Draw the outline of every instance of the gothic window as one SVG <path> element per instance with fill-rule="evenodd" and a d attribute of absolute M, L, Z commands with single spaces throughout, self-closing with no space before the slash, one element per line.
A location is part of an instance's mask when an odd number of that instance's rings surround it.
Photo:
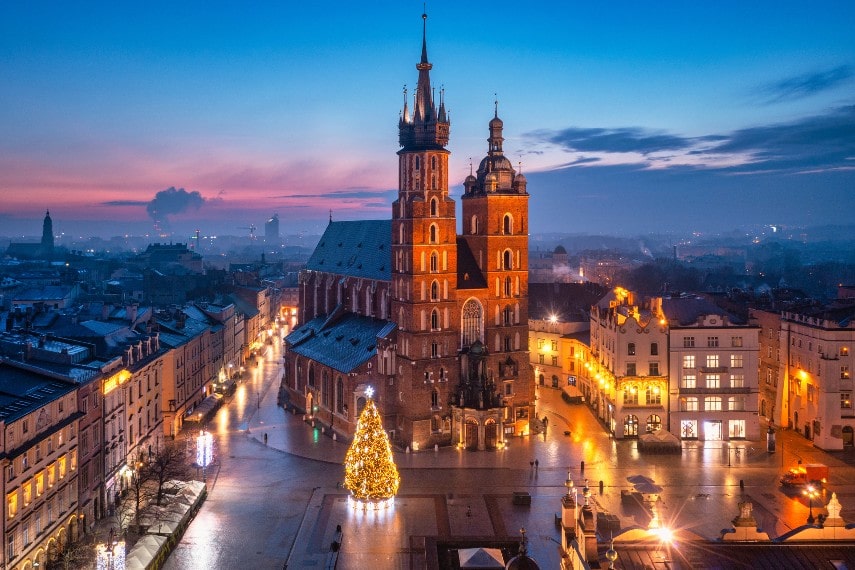
<path fill-rule="evenodd" d="M 343 413 L 344 409 L 343 381 L 340 375 L 337 380 L 336 387 L 336 410 L 339 414 Z"/>
<path fill-rule="evenodd" d="M 431 329 L 434 330 L 439 330 L 440 328 L 439 316 L 439 312 L 435 309 L 434 309 L 431 314 Z"/>
<path fill-rule="evenodd" d="M 308 378 L 309 386 L 314 387 L 315 385 L 315 373 L 314 368 L 315 367 L 311 366 L 309 367 Z"/>
<path fill-rule="evenodd" d="M 434 170 L 436 169 L 436 158 L 435 156 L 431 156 L 431 169 Z"/>
<path fill-rule="evenodd" d="M 508 270 L 513 268 L 513 255 L 510 250 L 506 250 L 503 255 L 503 269 Z"/>
<path fill-rule="evenodd" d="M 509 353 L 512 349 L 511 338 L 510 336 L 505 336 L 504 339 L 504 351 Z"/>
<path fill-rule="evenodd" d="M 429 243 L 435 244 L 438 240 L 437 235 L 437 227 L 434 223 L 430 226 L 429 235 Z"/>
<path fill-rule="evenodd" d="M 470 234 L 474 235 L 478 233 L 478 220 L 477 216 L 473 215 L 471 218 L 470 223 Z"/>
<path fill-rule="evenodd" d="M 509 297 L 512 296 L 512 292 L 511 279 L 510 277 L 506 277 L 505 280 L 505 296 Z"/>
<path fill-rule="evenodd" d="M 431 253 L 430 260 L 430 272 L 435 273 L 439 271 L 439 265 L 438 261 L 439 257 L 437 252 L 435 251 Z"/>
<path fill-rule="evenodd" d="M 505 307 L 503 311 L 503 324 L 507 326 L 508 325 L 512 324 L 512 311 L 510 307 Z"/>
<path fill-rule="evenodd" d="M 434 281 L 431 283 L 430 296 L 431 301 L 438 301 L 439 299 L 439 285 L 437 281 Z"/>
<path fill-rule="evenodd" d="M 439 393 L 437 389 L 434 389 L 431 393 L 431 408 L 435 408 L 439 407 Z"/>
<path fill-rule="evenodd" d="M 331 381 L 326 371 L 324 371 L 322 377 L 322 402 L 325 408 L 330 409 L 332 402 L 332 386 Z"/>
<path fill-rule="evenodd" d="M 438 214 L 438 202 L 436 198 L 432 198 L 430 204 L 430 215 L 435 218 Z"/>
<path fill-rule="evenodd" d="M 464 304 L 462 315 L 462 340 L 463 346 L 468 346 L 477 341 L 483 342 L 482 331 L 482 307 L 478 301 L 471 299 Z"/>
<path fill-rule="evenodd" d="M 420 158 L 417 154 L 417 156 L 415 156 L 415 170 L 420 170 L 421 162 L 420 163 Z"/>
<path fill-rule="evenodd" d="M 512 218 L 510 214 L 505 214 L 503 221 L 503 233 L 506 235 L 512 235 L 513 231 L 513 222 Z"/>

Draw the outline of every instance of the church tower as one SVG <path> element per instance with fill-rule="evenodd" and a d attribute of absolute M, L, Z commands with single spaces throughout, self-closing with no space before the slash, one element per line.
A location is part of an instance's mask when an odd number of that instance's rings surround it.
<path fill-rule="evenodd" d="M 443 422 L 447 422 L 447 408 L 450 373 L 455 367 L 458 343 L 456 308 L 457 268 L 455 203 L 449 196 L 448 163 L 449 151 L 445 148 L 449 140 L 450 122 L 444 104 L 444 95 L 441 90 L 438 108 L 430 79 L 432 65 L 428 60 L 426 42 L 426 14 L 423 14 L 423 40 L 421 58 L 417 66 L 418 80 L 410 113 L 406 88 L 404 92 L 404 105 L 399 122 L 399 194 L 393 203 L 392 224 L 392 288 L 391 319 L 397 323 L 397 388 L 386 393 L 394 396 L 399 419 L 396 427 L 407 441 L 434 441 L 432 434 L 443 433 Z"/>
<path fill-rule="evenodd" d="M 503 121 L 498 117 L 497 102 L 494 116 L 489 123 L 488 153 L 481 161 L 476 172 L 465 179 L 462 202 L 463 230 L 462 237 L 486 281 L 486 294 L 479 300 L 484 304 L 483 335 L 483 374 L 487 379 L 487 384 L 501 399 L 506 411 L 505 423 L 519 421 L 521 425 L 527 423 L 534 408 L 534 389 L 528 351 L 528 205 L 527 181 L 521 172 L 516 172 L 503 152 Z M 480 407 L 480 403 L 467 396 L 466 407 Z M 527 428 L 517 426 L 516 433 Z"/>
<path fill-rule="evenodd" d="M 41 248 L 40 257 L 47 259 L 52 257 L 54 250 L 54 237 L 52 224 L 52 220 L 49 214 L 49 210 L 47 210 L 43 223 L 43 229 L 41 241 Z"/>

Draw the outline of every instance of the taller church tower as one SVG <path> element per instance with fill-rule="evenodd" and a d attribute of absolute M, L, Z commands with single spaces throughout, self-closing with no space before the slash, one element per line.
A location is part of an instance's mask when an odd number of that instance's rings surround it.
<path fill-rule="evenodd" d="M 403 110 L 399 122 L 399 188 L 392 215 L 392 284 L 391 319 L 397 323 L 397 390 L 388 392 L 395 395 L 399 428 L 408 441 L 434 441 L 432 435 L 447 431 L 447 404 L 449 397 L 450 375 L 455 366 L 458 343 L 456 312 L 457 264 L 455 203 L 449 196 L 448 164 L 449 152 L 445 147 L 449 139 L 450 123 L 441 91 L 438 109 L 430 79 L 432 65 L 428 60 L 426 42 L 426 14 L 423 14 L 423 42 L 412 112 L 408 109 L 408 97 L 405 89 Z"/>

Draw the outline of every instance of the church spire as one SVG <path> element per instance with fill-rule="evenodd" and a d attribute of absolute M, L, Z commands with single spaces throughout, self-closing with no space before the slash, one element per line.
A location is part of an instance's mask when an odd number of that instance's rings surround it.
<path fill-rule="evenodd" d="M 427 14 L 423 12 L 423 37 L 421 57 L 416 66 L 419 73 L 418 80 L 414 93 L 413 111 L 411 121 L 407 112 L 405 101 L 405 111 L 399 123 L 399 142 L 401 146 L 408 150 L 443 148 L 447 144 L 450 125 L 444 107 L 444 92 L 441 91 L 440 111 L 438 114 L 434 99 L 434 94 L 431 86 L 430 73 L 433 65 L 428 61 L 426 38 L 426 28 Z"/>

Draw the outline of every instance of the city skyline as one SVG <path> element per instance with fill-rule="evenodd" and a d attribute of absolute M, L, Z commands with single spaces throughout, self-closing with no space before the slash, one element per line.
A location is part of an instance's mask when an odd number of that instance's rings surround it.
<path fill-rule="evenodd" d="M 56 233 L 151 233 L 155 217 L 179 242 L 198 228 L 205 234 L 241 234 L 278 212 L 284 233 L 321 233 L 331 212 L 335 219 L 387 219 L 396 191 L 397 121 L 406 84 L 412 97 L 420 45 L 422 3 L 387 3 L 356 7 L 262 5 L 249 14 L 230 7 L 190 3 L 142 13 L 101 3 L 85 13 L 59 4 L 47 16 L 28 5 L 4 6 L 0 49 L 3 72 L 0 153 L 0 235 L 37 234 L 44 211 L 50 208 Z M 458 198 L 472 158 L 482 157 L 496 98 L 505 129 L 507 156 L 527 174 L 531 195 L 531 232 L 628 233 L 662 231 L 727 231 L 745 224 L 821 225 L 848 222 L 855 171 L 855 40 L 851 36 L 855 8 L 833 2 L 821 13 L 799 3 L 701 6 L 666 3 L 656 11 L 621 2 L 606 13 L 586 4 L 546 4 L 522 12 L 515 3 L 428 4 L 427 43 L 436 90 L 443 86 L 451 114 L 452 196 Z"/>

